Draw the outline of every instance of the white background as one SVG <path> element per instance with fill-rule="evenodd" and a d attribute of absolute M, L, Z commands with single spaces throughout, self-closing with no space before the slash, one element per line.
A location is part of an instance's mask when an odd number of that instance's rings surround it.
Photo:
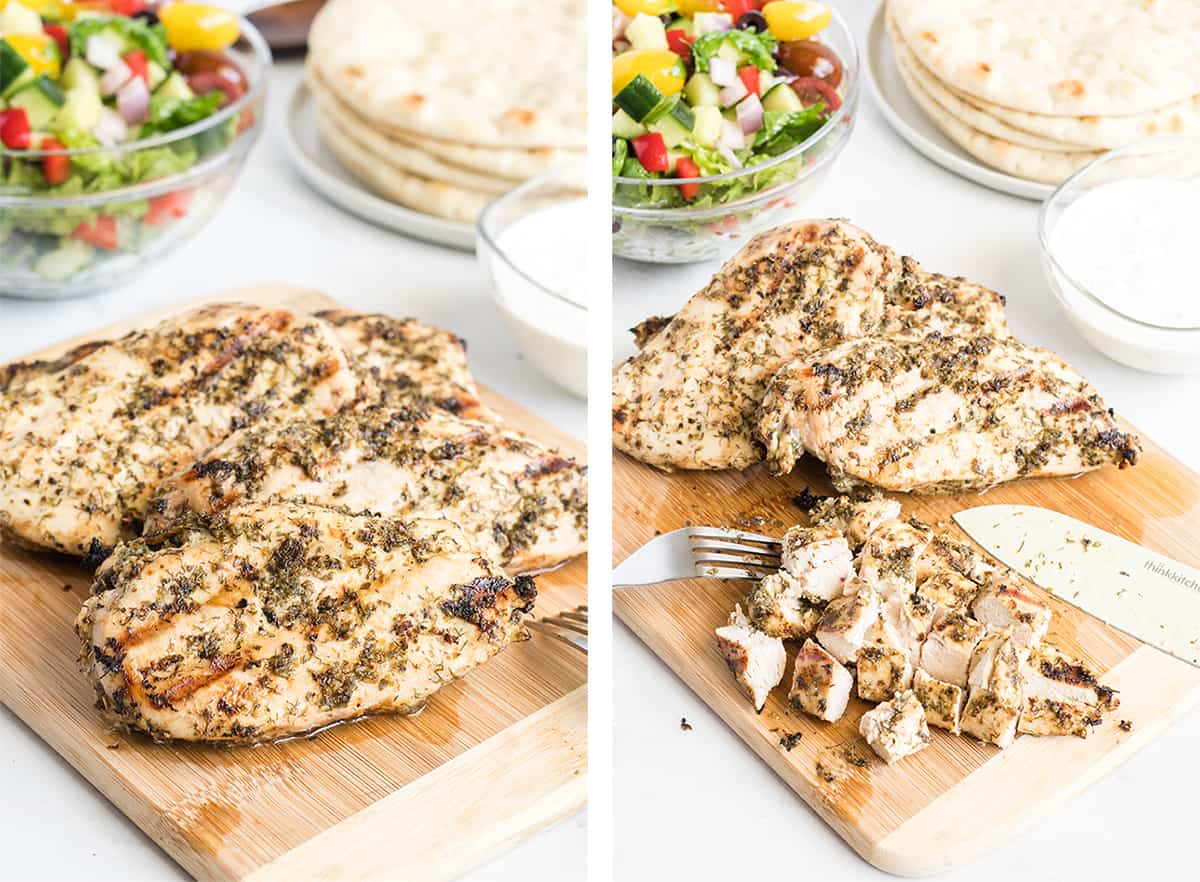
<path fill-rule="evenodd" d="M 520 355 L 489 295 L 486 280 L 473 255 L 409 240 L 346 215 L 310 191 L 288 164 L 280 135 L 284 104 L 300 74 L 298 63 L 280 63 L 272 76 L 268 125 L 229 201 L 196 238 L 131 284 L 94 298 L 56 303 L 35 303 L 0 298 L 0 363 L 66 338 L 163 306 L 254 283 L 281 282 L 317 288 L 355 309 L 415 317 L 451 329 L 467 339 L 471 369 L 478 379 L 580 438 L 585 434 L 586 405 L 542 378 Z M 0 880 L 88 880 L 96 882 L 190 878 L 10 712 L 0 706 Z M 584 813 L 559 824 L 467 878 L 471 880 L 561 880 L 582 878 L 587 841 Z"/>
<path fill-rule="evenodd" d="M 615 626 L 614 838 L 616 878 L 623 880 L 835 879 L 843 882 L 892 878 L 865 864 L 663 664 L 622 625 Z M 885 124 L 868 91 L 862 95 L 855 134 L 823 188 L 798 216 L 847 217 L 901 253 L 912 255 L 933 271 L 966 275 L 1007 295 L 1010 328 L 1020 339 L 1057 350 L 1099 388 L 1109 403 L 1192 469 L 1200 469 L 1200 378 L 1164 378 L 1136 372 L 1104 359 L 1067 327 L 1041 272 L 1036 234 L 1036 204 L 991 191 L 950 174 L 913 151 Z M 1196 794 L 1200 779 L 1200 713 L 1194 713 L 1112 775 L 1008 845 L 943 879 L 987 882 L 1020 878 L 1038 880 L 1194 878 L 1200 859 L 1200 838 L 1194 834 Z M 628 328 L 649 314 L 670 314 L 707 281 L 716 264 L 651 268 L 614 260 L 614 357 L 621 360 L 633 351 Z M 862 46 L 874 2 L 838 2 Z M 682 733 L 679 717 L 686 717 L 695 729 Z"/>

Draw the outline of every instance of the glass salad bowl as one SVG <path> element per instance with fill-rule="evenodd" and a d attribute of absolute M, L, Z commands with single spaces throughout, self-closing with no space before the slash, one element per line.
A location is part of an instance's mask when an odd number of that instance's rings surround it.
<path fill-rule="evenodd" d="M 0 295 L 49 299 L 75 297 L 117 285 L 197 233 L 227 196 L 262 128 L 267 77 L 272 62 L 269 48 L 257 30 L 243 18 L 237 43 L 222 51 L 242 72 L 246 90 L 222 109 L 195 123 L 159 135 L 115 145 L 81 149 L 9 150 L 0 145 Z M 22 183 L 47 168 L 47 163 L 69 163 L 69 178 L 52 188 L 28 186 Z"/>
<path fill-rule="evenodd" d="M 852 133 L 860 89 L 860 62 L 857 45 L 844 18 L 833 9 L 831 23 L 820 34 L 820 40 L 834 50 L 842 61 L 841 105 L 818 130 L 803 142 L 767 161 L 719 175 L 690 178 L 657 178 L 613 177 L 612 252 L 616 255 L 645 262 L 680 263 L 723 257 L 757 233 L 790 219 L 825 179 Z M 691 203 L 680 206 L 676 188 L 700 186 Z"/>

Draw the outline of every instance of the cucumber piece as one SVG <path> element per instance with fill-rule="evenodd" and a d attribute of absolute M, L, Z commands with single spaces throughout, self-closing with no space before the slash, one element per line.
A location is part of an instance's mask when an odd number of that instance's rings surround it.
<path fill-rule="evenodd" d="M 669 48 L 664 25 L 660 18 L 642 13 L 638 13 L 626 28 L 625 36 L 635 50 L 649 49 L 660 50 L 665 50 Z"/>
<path fill-rule="evenodd" d="M 693 109 L 694 119 L 693 130 L 693 136 L 696 142 L 704 146 L 713 146 L 722 135 L 724 118 L 719 108 L 714 106 L 702 106 Z"/>
<path fill-rule="evenodd" d="M 687 82 L 684 89 L 684 94 L 689 104 L 694 108 L 705 106 L 719 106 L 719 89 L 706 73 L 696 73 Z"/>
<path fill-rule="evenodd" d="M 156 89 L 167 79 L 168 75 L 167 71 L 158 63 L 151 60 L 147 62 L 147 68 L 148 86 L 151 91 Z"/>
<path fill-rule="evenodd" d="M 664 99 L 658 106 L 643 118 L 642 123 L 647 126 L 660 120 L 669 115 L 673 115 L 686 129 L 690 130 L 694 121 L 692 111 L 678 94 Z"/>
<path fill-rule="evenodd" d="M 61 76 L 61 82 L 64 88 L 68 90 L 86 89 L 100 94 L 99 75 L 93 67 L 83 58 L 73 57 L 67 61 Z"/>
<path fill-rule="evenodd" d="M 639 73 L 625 88 L 620 91 L 614 99 L 615 104 L 637 122 L 642 122 L 664 99 L 663 95 L 644 75 Z"/>
<path fill-rule="evenodd" d="M 804 110 L 805 106 L 796 93 L 788 84 L 781 82 L 772 87 L 763 97 L 762 104 L 764 111 L 771 112 L 791 112 Z"/>
<path fill-rule="evenodd" d="M 99 122 L 103 105 L 100 93 L 84 88 L 76 88 L 66 91 L 64 103 L 54 118 L 54 128 L 65 129 L 76 129 L 88 132 Z"/>
<path fill-rule="evenodd" d="M 693 135 L 690 127 L 685 127 L 673 114 L 669 113 L 658 120 L 648 125 L 649 131 L 661 133 L 665 144 L 669 148 L 673 148 L 681 144 Z"/>
<path fill-rule="evenodd" d="M 31 129 L 44 130 L 49 128 L 63 102 L 63 96 L 57 86 L 44 76 L 36 78 L 33 83 L 18 91 L 9 98 L 9 108 L 23 108 L 26 113 Z"/>
<path fill-rule="evenodd" d="M 739 67 L 743 65 L 744 59 L 740 50 L 734 46 L 732 42 L 726 41 L 718 49 L 716 56 L 732 62 Z"/>
<path fill-rule="evenodd" d="M 646 133 L 647 129 L 627 114 L 624 110 L 618 109 L 612 118 L 612 134 L 618 137 L 630 139 Z"/>
<path fill-rule="evenodd" d="M 89 265 L 93 259 L 94 249 L 89 245 L 77 239 L 64 237 L 57 248 L 42 255 L 36 262 L 33 267 L 36 272 L 48 280 L 60 281 L 69 278 Z"/>
<path fill-rule="evenodd" d="M 4 97 L 26 85 L 34 79 L 33 71 L 23 57 L 5 41 L 0 38 L 0 97 Z"/>
<path fill-rule="evenodd" d="M 155 97 L 160 96 L 164 98 L 175 98 L 183 100 L 188 100 L 194 97 L 194 93 L 182 75 L 178 71 L 170 73 L 155 92 Z"/>

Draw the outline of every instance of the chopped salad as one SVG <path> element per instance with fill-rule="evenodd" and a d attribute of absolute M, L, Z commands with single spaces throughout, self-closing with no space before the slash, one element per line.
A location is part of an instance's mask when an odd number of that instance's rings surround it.
<path fill-rule="evenodd" d="M 240 38 L 237 17 L 220 8 L 180 0 L 159 6 L 140 0 L 0 0 L 0 196 L 72 196 L 107 192 L 186 171 L 205 156 L 222 149 L 254 121 L 249 110 L 192 136 L 142 147 L 135 144 L 205 120 L 248 91 L 245 75 L 226 50 Z M 0 252 L 6 266 L 28 266 L 47 278 L 64 278 L 88 266 L 97 252 L 134 251 L 159 228 L 186 214 L 193 195 L 184 188 L 152 197 L 49 211 L 40 207 L 5 209 L 0 215 Z"/>
<path fill-rule="evenodd" d="M 621 204 L 663 208 L 724 203 L 767 188 L 796 174 L 786 162 L 722 182 L 653 186 L 654 179 L 692 179 L 752 168 L 789 152 L 815 134 L 841 106 L 842 60 L 818 36 L 832 21 L 831 9 L 817 2 L 741 0 L 613 0 L 613 171 Z"/>

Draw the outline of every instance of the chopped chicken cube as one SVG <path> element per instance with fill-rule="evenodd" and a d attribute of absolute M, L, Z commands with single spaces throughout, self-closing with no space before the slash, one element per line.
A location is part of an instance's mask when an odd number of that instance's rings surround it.
<path fill-rule="evenodd" d="M 918 592 L 924 597 L 935 604 L 938 609 L 967 612 L 971 603 L 980 590 L 979 585 L 970 579 L 956 572 L 942 572 L 931 576 L 918 584 Z"/>
<path fill-rule="evenodd" d="M 857 655 L 857 690 L 860 698 L 878 702 L 887 701 L 911 687 L 913 676 L 912 656 L 903 645 L 904 641 L 885 618 L 880 618 L 868 630 L 865 643 L 859 648 Z"/>
<path fill-rule="evenodd" d="M 1022 654 L 1011 631 L 989 633 L 981 640 L 972 657 L 968 678 L 969 696 L 963 713 L 961 725 L 963 731 L 1005 749 L 1012 742 L 1022 710 L 1023 702 L 1021 672 Z"/>
<path fill-rule="evenodd" d="M 1051 644 L 1044 641 L 1032 649 L 1022 669 L 1026 698 L 1034 697 L 1091 706 L 1103 712 L 1114 709 L 1120 704 L 1113 690 L 1100 684 L 1097 674 L 1081 660 L 1070 656 Z"/>
<path fill-rule="evenodd" d="M 884 522 L 899 518 L 901 511 L 900 503 L 883 496 L 878 490 L 862 489 L 849 494 L 829 497 L 819 502 L 810 514 L 815 525 L 834 527 L 841 530 L 851 545 L 856 548 L 861 546 L 875 529 Z"/>
<path fill-rule="evenodd" d="M 894 595 L 883 602 L 881 609 L 881 619 L 885 620 L 897 638 L 897 646 L 905 651 L 912 663 L 916 664 L 919 659 L 921 648 L 931 630 L 935 613 L 935 605 L 917 591 L 904 595 Z"/>
<path fill-rule="evenodd" d="M 1049 626 L 1051 615 L 1049 607 L 1013 578 L 993 575 L 987 581 L 971 605 L 972 612 L 979 621 L 993 629 L 1000 630 L 1012 627 L 1014 640 L 1023 647 L 1031 647 L 1038 643 L 1045 634 Z"/>
<path fill-rule="evenodd" d="M 825 602 L 842 594 L 844 584 L 854 576 L 853 557 L 846 539 L 840 531 L 830 528 L 797 526 L 788 530 L 783 539 L 781 560 L 783 569 L 793 577 L 806 598 L 814 602 Z"/>
<path fill-rule="evenodd" d="M 792 684 L 788 697 L 791 704 L 800 710 L 828 722 L 835 722 L 841 717 L 847 706 L 853 684 L 853 677 L 842 664 L 812 639 L 807 639 L 798 653 L 795 662 Z"/>
<path fill-rule="evenodd" d="M 746 598 L 747 611 L 754 626 L 770 636 L 785 639 L 803 639 L 812 634 L 822 614 L 822 609 L 806 598 L 803 590 L 795 578 L 784 570 L 764 577 Z"/>
<path fill-rule="evenodd" d="M 840 662 L 846 664 L 854 661 L 858 650 L 864 643 L 867 631 L 879 617 L 881 602 L 878 594 L 868 585 L 858 580 L 852 580 L 849 586 L 855 593 L 831 601 L 817 625 L 815 636 L 818 642 Z"/>
<path fill-rule="evenodd" d="M 973 581 L 984 579 L 994 569 L 971 546 L 945 534 L 934 535 L 917 560 L 917 579 L 919 584 L 929 578 L 942 574 L 952 573 L 965 577 Z"/>
<path fill-rule="evenodd" d="M 883 598 L 911 593 L 917 585 L 917 561 L 932 537 L 930 527 L 915 521 L 890 520 L 877 527 L 867 538 L 858 559 L 859 577 L 871 585 Z"/>
<path fill-rule="evenodd" d="M 739 605 L 730 616 L 729 624 L 716 629 L 717 642 L 719 650 L 726 661 L 738 685 L 754 704 L 757 711 L 761 712 L 771 690 L 783 680 L 786 667 L 786 653 L 782 640 L 771 637 L 753 628 Z"/>
<path fill-rule="evenodd" d="M 1018 732 L 1037 736 L 1062 735 L 1072 735 L 1086 739 L 1092 727 L 1099 725 L 1101 718 L 1101 711 L 1095 707 L 1080 703 L 1027 695 L 1018 725 Z"/>
<path fill-rule="evenodd" d="M 961 719 L 966 691 L 962 686 L 936 679 L 919 668 L 914 675 L 913 688 L 915 693 L 925 709 L 927 719 L 930 724 L 946 729 L 955 735 L 961 734 Z"/>
<path fill-rule="evenodd" d="M 909 690 L 865 713 L 860 720 L 859 731 L 876 753 L 889 764 L 893 763 L 922 749 L 930 743 L 931 739 L 924 708 L 913 691 Z"/>
<path fill-rule="evenodd" d="M 960 612 L 948 613 L 943 611 L 936 615 L 932 629 L 921 649 L 919 667 L 933 678 L 959 686 L 966 686 L 972 655 L 987 631 L 983 625 Z"/>

